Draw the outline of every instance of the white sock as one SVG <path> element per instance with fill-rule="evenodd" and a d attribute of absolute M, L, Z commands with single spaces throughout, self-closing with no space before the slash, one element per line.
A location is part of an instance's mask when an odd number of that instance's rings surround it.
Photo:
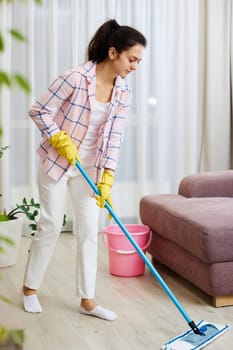
<path fill-rule="evenodd" d="M 40 313 L 42 312 L 42 308 L 39 301 L 37 296 L 36 294 L 30 295 L 24 295 L 23 293 L 23 303 L 24 309 L 26 312 L 35 313 Z"/>
<path fill-rule="evenodd" d="M 104 308 L 98 305 L 94 309 L 90 311 L 87 311 L 81 306 L 80 305 L 79 312 L 83 314 L 97 317 L 105 320 L 112 321 L 116 319 L 118 319 L 117 318 L 116 314 L 112 311 Z"/>

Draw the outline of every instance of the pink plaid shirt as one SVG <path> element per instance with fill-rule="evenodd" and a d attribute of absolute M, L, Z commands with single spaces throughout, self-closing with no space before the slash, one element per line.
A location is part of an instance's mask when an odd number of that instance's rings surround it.
<path fill-rule="evenodd" d="M 52 83 L 48 89 L 30 109 L 28 113 L 41 132 L 42 138 L 38 152 L 43 164 L 44 169 L 50 177 L 57 181 L 65 174 L 70 165 L 68 161 L 57 153 L 56 149 L 51 146 L 48 139 L 59 131 L 64 129 L 69 134 L 78 149 L 85 137 L 90 121 L 90 114 L 95 96 L 96 76 L 96 64 L 90 61 L 83 65 L 68 71 L 64 74 L 60 76 Z M 123 139 L 126 117 L 128 113 L 130 101 L 130 92 L 126 84 L 122 78 L 117 77 L 114 87 L 111 100 L 107 112 L 107 120 L 100 133 L 97 146 L 97 157 L 94 165 L 97 182 L 99 179 L 101 168 L 108 168 L 115 171 L 118 165 L 118 160 L 120 148 Z"/>

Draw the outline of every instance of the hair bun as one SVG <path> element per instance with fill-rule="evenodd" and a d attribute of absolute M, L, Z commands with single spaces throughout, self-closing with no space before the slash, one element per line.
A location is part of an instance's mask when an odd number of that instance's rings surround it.
<path fill-rule="evenodd" d="M 111 28 L 112 32 L 117 30 L 121 27 L 120 26 L 117 22 L 117 21 L 113 19 L 114 20 L 110 20 L 111 26 Z"/>

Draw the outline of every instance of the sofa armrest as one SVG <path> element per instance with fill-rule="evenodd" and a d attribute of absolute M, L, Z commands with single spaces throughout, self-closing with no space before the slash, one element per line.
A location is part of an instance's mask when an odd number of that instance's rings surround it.
<path fill-rule="evenodd" d="M 178 193 L 186 197 L 233 197 L 233 170 L 226 170 L 222 171 L 207 172 L 200 173 L 184 177 L 180 183 Z"/>

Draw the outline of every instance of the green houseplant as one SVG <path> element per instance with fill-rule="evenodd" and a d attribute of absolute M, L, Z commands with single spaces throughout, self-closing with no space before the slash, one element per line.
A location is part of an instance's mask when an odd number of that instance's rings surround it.
<path fill-rule="evenodd" d="M 29 203 L 28 203 L 26 198 L 24 197 L 21 204 L 16 204 L 15 208 L 14 208 L 7 213 L 4 209 L 0 214 L 0 222 L 5 221 L 13 220 L 17 219 L 19 214 L 25 214 L 28 220 L 33 222 L 29 224 L 29 226 L 32 230 L 32 234 L 33 236 L 35 232 L 37 227 L 37 222 L 36 220 L 39 213 L 38 209 L 40 208 L 40 204 L 35 202 L 36 201 L 32 198 L 31 198 Z"/>
<path fill-rule="evenodd" d="M 0 252 L 4 253 L 0 257 L 0 267 L 7 267 L 12 266 L 16 263 L 19 249 L 22 232 L 22 227 L 23 223 L 21 215 L 22 214 L 27 218 L 29 227 L 31 231 L 31 235 L 34 235 L 37 227 L 37 219 L 39 212 L 40 205 L 32 198 L 29 203 L 27 201 L 24 197 L 21 204 L 16 204 L 15 208 L 8 212 L 8 213 L 4 210 L 0 212 Z"/>

